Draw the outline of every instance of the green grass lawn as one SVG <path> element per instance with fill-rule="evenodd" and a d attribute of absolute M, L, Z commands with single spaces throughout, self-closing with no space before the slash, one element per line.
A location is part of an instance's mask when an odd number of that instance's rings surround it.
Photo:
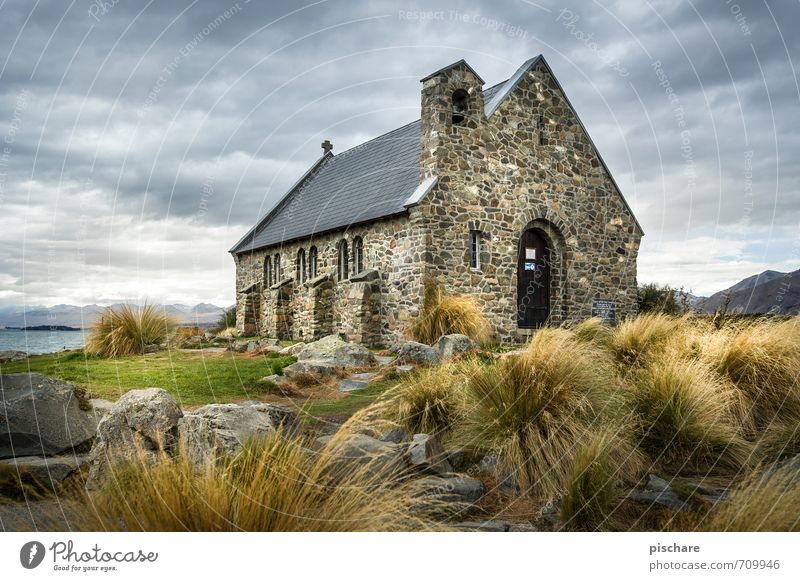
<path fill-rule="evenodd" d="M 274 373 L 295 361 L 295 357 L 272 357 L 244 355 L 231 352 L 209 353 L 172 350 L 146 355 L 115 358 L 86 357 L 82 352 L 37 356 L 33 356 L 28 360 L 0 365 L 0 373 L 37 372 L 71 382 L 89 391 L 92 396 L 116 401 L 125 391 L 159 386 L 174 395 L 182 405 L 200 405 L 208 403 L 222 403 L 259 397 L 269 391 L 269 387 L 257 382 L 261 378 Z"/>

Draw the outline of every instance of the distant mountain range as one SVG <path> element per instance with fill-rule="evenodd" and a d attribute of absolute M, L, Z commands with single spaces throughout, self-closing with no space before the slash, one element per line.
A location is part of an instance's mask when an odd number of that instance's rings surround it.
<path fill-rule="evenodd" d="M 0 327 L 27 327 L 44 325 L 51 326 L 58 325 L 83 328 L 91 326 L 101 314 L 105 307 L 95 304 L 84 306 L 67 305 L 63 304 L 50 307 L 35 306 L 24 308 L 20 306 L 15 306 L 0 308 Z M 172 316 L 182 325 L 210 326 L 216 324 L 223 313 L 224 308 L 208 303 L 201 303 L 193 306 L 180 304 L 159 305 L 165 309 L 167 314 Z"/>
<path fill-rule="evenodd" d="M 800 270 L 786 273 L 771 270 L 767 270 L 759 274 L 751 276 L 722 291 L 707 297 L 696 297 L 696 307 L 702 311 L 711 313 L 723 306 L 729 294 L 730 300 L 728 306 L 728 312 L 745 314 L 766 313 L 785 315 L 795 315 L 800 314 Z"/>

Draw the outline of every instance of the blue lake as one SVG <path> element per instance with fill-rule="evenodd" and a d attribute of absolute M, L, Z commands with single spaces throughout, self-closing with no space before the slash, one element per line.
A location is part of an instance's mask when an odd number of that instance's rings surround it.
<path fill-rule="evenodd" d="M 75 349 L 83 347 L 85 341 L 84 333 L 89 331 L 29 331 L 0 329 L 0 350 L 14 350 L 26 352 L 30 354 L 36 354 L 56 352 L 66 349 Z"/>

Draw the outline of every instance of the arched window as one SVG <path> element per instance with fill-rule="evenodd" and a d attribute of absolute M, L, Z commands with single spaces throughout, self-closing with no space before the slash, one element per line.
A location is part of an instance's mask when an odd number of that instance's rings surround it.
<path fill-rule="evenodd" d="M 347 280 L 349 277 L 349 257 L 348 246 L 346 240 L 342 240 L 339 245 L 338 250 L 338 255 L 337 272 L 339 280 Z"/>
<path fill-rule="evenodd" d="M 306 257 L 304 249 L 300 249 L 297 254 L 296 271 L 296 279 L 297 283 L 301 284 L 307 281 L 306 277 L 307 273 L 306 268 Z"/>
<path fill-rule="evenodd" d="M 361 237 L 356 237 L 353 241 L 353 275 L 360 273 L 363 269 L 363 241 Z"/>
<path fill-rule="evenodd" d="M 464 123 L 468 112 L 469 99 L 469 95 L 467 91 L 463 89 L 457 89 L 452 95 L 452 123 L 455 125 L 460 125 Z"/>
<path fill-rule="evenodd" d="M 282 279 L 281 264 L 281 259 L 280 254 L 275 254 L 273 262 L 274 270 L 274 280 L 275 280 L 274 284 L 280 283 Z"/>
<path fill-rule="evenodd" d="M 316 246 L 312 246 L 309 251 L 308 261 L 309 277 L 312 279 L 317 277 L 317 250 Z"/>
<path fill-rule="evenodd" d="M 264 262 L 264 282 L 267 287 L 272 286 L 273 283 L 272 280 L 273 275 L 271 257 L 267 256 Z"/>

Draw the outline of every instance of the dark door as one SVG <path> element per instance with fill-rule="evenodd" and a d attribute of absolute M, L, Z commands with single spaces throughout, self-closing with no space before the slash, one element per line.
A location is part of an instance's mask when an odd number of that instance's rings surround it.
<path fill-rule="evenodd" d="M 545 324 L 550 314 L 550 254 L 544 238 L 538 230 L 530 229 L 525 231 L 521 237 L 518 254 L 518 305 L 517 312 L 518 328 L 536 328 Z"/>

